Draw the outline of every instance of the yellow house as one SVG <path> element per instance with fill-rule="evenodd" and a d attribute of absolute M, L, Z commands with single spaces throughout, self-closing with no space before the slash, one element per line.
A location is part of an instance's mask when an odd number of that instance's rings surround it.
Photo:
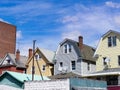
<path fill-rule="evenodd" d="M 34 59 L 35 76 L 36 75 L 41 75 L 42 73 L 42 76 L 52 76 L 54 72 L 53 73 L 54 69 L 53 60 L 55 52 L 49 50 L 38 48 L 35 50 Z M 26 64 L 27 67 L 26 72 L 28 74 L 32 74 L 32 70 L 33 60 L 33 56 L 32 51 L 33 50 L 29 49 L 29 57 Z"/>
<path fill-rule="evenodd" d="M 110 68 L 120 68 L 120 32 L 112 31 L 114 30 L 110 30 L 102 36 L 99 43 L 94 55 L 95 58 L 97 58 L 96 65 L 96 71 L 100 71 Z"/>

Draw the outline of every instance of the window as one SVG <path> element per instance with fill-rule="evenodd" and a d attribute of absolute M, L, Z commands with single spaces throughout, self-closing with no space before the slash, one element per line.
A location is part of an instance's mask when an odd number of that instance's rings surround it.
<path fill-rule="evenodd" d="M 107 65 L 106 60 L 105 62 L 106 57 L 103 57 L 103 65 Z"/>
<path fill-rule="evenodd" d="M 72 47 L 71 44 L 65 44 L 64 47 L 64 53 L 70 53 L 72 51 Z"/>
<path fill-rule="evenodd" d="M 116 46 L 116 36 L 112 36 L 108 37 L 108 47 L 111 47 Z"/>
<path fill-rule="evenodd" d="M 62 63 L 61 61 L 59 66 L 62 67 L 63 67 L 63 61 Z"/>
<path fill-rule="evenodd" d="M 7 62 L 7 64 L 10 64 L 10 59 L 6 60 Z"/>
<path fill-rule="evenodd" d="M 42 66 L 42 71 L 45 71 L 45 65 Z"/>
<path fill-rule="evenodd" d="M 71 61 L 72 70 L 75 70 L 76 68 L 76 62 L 75 61 Z"/>
<path fill-rule="evenodd" d="M 87 63 L 87 68 L 89 72 L 90 69 L 90 63 Z"/>
<path fill-rule="evenodd" d="M 72 48 L 71 50 L 71 45 L 69 43 L 69 52 L 71 52 Z"/>
<path fill-rule="evenodd" d="M 67 45 L 64 45 L 64 53 L 67 53 Z"/>
<path fill-rule="evenodd" d="M 118 65 L 120 65 L 120 54 L 118 57 Z"/>

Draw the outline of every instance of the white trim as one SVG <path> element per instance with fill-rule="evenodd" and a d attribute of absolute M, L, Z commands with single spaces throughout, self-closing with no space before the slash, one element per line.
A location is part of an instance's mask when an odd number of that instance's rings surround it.
<path fill-rule="evenodd" d="M 120 75 L 120 72 L 108 72 L 106 73 L 101 73 L 89 74 L 84 75 L 86 74 L 82 75 L 84 76 L 96 76 L 109 75 Z"/>
<path fill-rule="evenodd" d="M 100 47 L 100 43 L 102 42 L 102 38 L 101 38 L 98 43 L 97 47 L 93 56 L 94 58 L 97 53 L 95 52 L 97 52 L 99 47 Z"/>

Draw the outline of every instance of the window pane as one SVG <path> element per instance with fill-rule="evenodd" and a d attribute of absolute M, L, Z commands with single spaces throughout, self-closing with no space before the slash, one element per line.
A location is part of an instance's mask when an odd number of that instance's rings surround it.
<path fill-rule="evenodd" d="M 76 64 L 75 61 L 71 61 L 72 69 L 73 70 L 77 69 L 76 68 Z"/>
<path fill-rule="evenodd" d="M 43 65 L 42 70 L 43 71 L 45 71 L 45 65 Z"/>
<path fill-rule="evenodd" d="M 120 65 L 120 54 L 118 57 L 118 65 Z"/>
<path fill-rule="evenodd" d="M 88 72 L 90 69 L 90 63 L 86 63 L 88 64 L 87 66 Z"/>
<path fill-rule="evenodd" d="M 108 47 L 111 47 L 112 46 L 112 42 L 111 37 L 108 37 Z"/>
<path fill-rule="evenodd" d="M 71 50 L 71 45 L 69 43 L 69 52 L 71 52 L 72 48 Z"/>
<path fill-rule="evenodd" d="M 64 53 L 67 53 L 67 45 L 64 45 Z"/>
<path fill-rule="evenodd" d="M 113 46 L 116 46 L 116 36 L 113 36 Z"/>
<path fill-rule="evenodd" d="M 63 62 L 60 62 L 60 67 L 63 67 Z"/>

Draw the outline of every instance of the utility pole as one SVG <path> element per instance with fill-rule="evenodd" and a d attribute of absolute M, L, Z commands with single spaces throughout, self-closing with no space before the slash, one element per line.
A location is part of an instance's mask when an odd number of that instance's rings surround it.
<path fill-rule="evenodd" d="M 35 50 L 35 44 L 36 40 L 33 40 L 33 56 L 32 69 L 32 82 L 34 79 L 34 75 L 35 71 L 34 62 Z"/>

